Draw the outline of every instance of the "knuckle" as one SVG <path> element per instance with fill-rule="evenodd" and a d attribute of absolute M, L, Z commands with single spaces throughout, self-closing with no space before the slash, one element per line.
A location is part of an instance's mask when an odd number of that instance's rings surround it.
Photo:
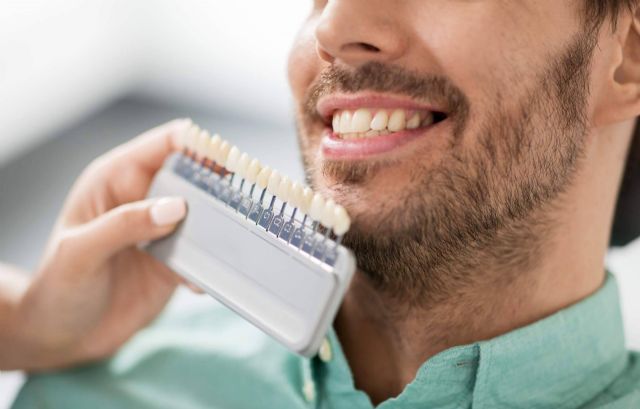
<path fill-rule="evenodd" d="M 119 229 L 137 230 L 148 226 L 148 218 L 146 210 L 142 208 L 142 206 L 130 204 L 126 204 L 115 209 L 115 219 Z"/>
<path fill-rule="evenodd" d="M 59 235 L 59 236 L 55 243 L 54 253 L 60 258 L 65 259 L 73 257 L 77 252 L 80 246 L 82 241 L 79 237 L 79 232 L 75 229 L 69 229 Z"/>

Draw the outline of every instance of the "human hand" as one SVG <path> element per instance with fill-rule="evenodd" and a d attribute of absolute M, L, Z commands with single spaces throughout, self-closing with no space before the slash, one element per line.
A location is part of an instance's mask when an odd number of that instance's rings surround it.
<path fill-rule="evenodd" d="M 182 136 L 190 124 L 188 120 L 177 120 L 151 130 L 97 159 L 84 171 L 71 190 L 48 243 L 41 265 L 16 308 L 11 337 L 15 342 L 3 365 L 33 372 L 68 366 L 109 356 L 138 330 L 148 324 L 164 307 L 180 280 L 172 271 L 135 246 L 139 243 L 159 238 L 172 232 L 186 213 L 186 203 L 180 198 L 144 200 L 153 177 L 167 156 L 178 148 Z"/>

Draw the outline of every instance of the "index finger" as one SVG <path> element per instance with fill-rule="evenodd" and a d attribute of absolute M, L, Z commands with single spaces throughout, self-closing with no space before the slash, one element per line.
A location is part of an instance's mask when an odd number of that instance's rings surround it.
<path fill-rule="evenodd" d="M 115 165 L 134 166 L 141 168 L 147 173 L 152 174 L 156 172 L 162 165 L 167 156 L 183 147 L 183 139 L 185 134 L 193 123 L 188 119 L 179 119 L 164 124 L 147 131 L 128 142 L 115 149 L 111 153 L 116 157 L 112 163 Z"/>

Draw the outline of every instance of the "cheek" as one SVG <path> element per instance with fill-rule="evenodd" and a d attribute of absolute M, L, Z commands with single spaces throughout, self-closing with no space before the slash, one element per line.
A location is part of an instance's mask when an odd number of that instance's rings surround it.
<path fill-rule="evenodd" d="M 314 27 L 313 20 L 308 20 L 298 34 L 295 40 L 290 53 L 288 61 L 288 77 L 293 96 L 297 105 L 302 101 L 307 90 L 321 71 L 322 64 L 315 51 L 316 42 L 313 33 Z"/>
<path fill-rule="evenodd" d="M 524 98 L 526 91 L 538 82 L 538 76 L 546 69 L 550 57 L 563 49 L 577 31 L 573 7 L 554 0 L 541 0 L 524 6 L 521 2 L 502 1 L 488 2 L 440 2 L 436 0 L 429 6 L 415 8 L 420 11 L 412 15 L 411 26 L 416 28 L 414 32 L 414 54 L 421 57 L 412 63 L 419 67 L 421 61 L 430 60 L 429 64 L 437 72 L 446 76 L 465 93 L 472 106 L 472 110 L 479 112 L 485 111 L 486 106 L 509 105 Z"/>

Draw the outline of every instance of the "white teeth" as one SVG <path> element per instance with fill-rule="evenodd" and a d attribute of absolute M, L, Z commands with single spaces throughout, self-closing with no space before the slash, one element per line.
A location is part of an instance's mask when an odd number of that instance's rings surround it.
<path fill-rule="evenodd" d="M 320 221 L 322 216 L 325 204 L 325 199 L 319 193 L 315 193 L 313 197 L 309 211 L 309 215 L 312 219 L 316 221 Z"/>
<path fill-rule="evenodd" d="M 340 117 L 340 133 L 350 133 L 351 131 L 351 113 L 348 111 L 343 111 Z"/>
<path fill-rule="evenodd" d="M 272 171 L 270 167 L 266 166 L 261 169 L 256 178 L 256 184 L 257 184 L 259 188 L 264 189 L 267 187 L 270 177 Z"/>
<path fill-rule="evenodd" d="M 226 162 L 225 166 L 228 171 L 231 172 L 236 172 L 239 159 L 240 153 L 239 149 L 235 146 L 233 146 L 229 151 Z"/>
<path fill-rule="evenodd" d="M 431 125 L 434 120 L 433 113 L 423 110 L 420 111 L 401 109 L 390 110 L 382 109 L 360 108 L 355 111 L 346 110 L 336 111 L 333 116 L 332 121 L 333 132 L 338 135 L 343 139 L 356 139 L 370 137 L 374 137 L 394 132 L 398 132 L 408 129 L 412 130 Z M 376 111 L 375 115 L 371 114 Z"/>
<path fill-rule="evenodd" d="M 231 146 L 228 141 L 224 140 L 221 144 L 218 150 L 218 153 L 216 161 L 220 166 L 225 166 L 229 152 L 231 148 Z"/>
<path fill-rule="evenodd" d="M 387 127 L 389 131 L 394 132 L 400 131 L 405 129 L 406 123 L 406 115 L 404 110 L 398 109 L 393 112 L 390 117 Z"/>
<path fill-rule="evenodd" d="M 376 114 L 372 120 L 370 124 L 370 128 L 375 131 L 379 131 L 383 130 L 387 128 L 388 120 L 388 115 L 386 111 L 384 110 L 379 110 Z"/>
<path fill-rule="evenodd" d="M 292 182 L 287 176 L 283 176 L 281 180 L 278 188 L 277 195 L 280 200 L 285 203 L 289 202 L 291 199 Z"/>
<path fill-rule="evenodd" d="M 207 147 L 205 156 L 208 160 L 213 161 L 215 162 L 219 152 L 219 148 L 222 142 L 222 141 L 221 137 L 217 134 L 215 134 L 210 140 Z"/>
<path fill-rule="evenodd" d="M 267 189 L 271 194 L 276 195 L 278 192 L 279 185 L 281 180 L 281 176 L 280 174 L 277 170 L 273 170 L 270 175 L 268 180 Z"/>
<path fill-rule="evenodd" d="M 372 121 L 372 117 L 371 112 L 367 109 L 361 108 L 356 111 L 353 115 L 351 122 L 351 132 L 357 133 L 360 132 L 365 132 L 370 129 L 370 125 Z"/>
<path fill-rule="evenodd" d="M 416 111 L 411 118 L 406 122 L 406 128 L 409 129 L 417 129 L 420 125 L 421 120 L 420 119 L 420 114 Z"/>
<path fill-rule="evenodd" d="M 429 113 L 422 122 L 421 124 L 424 128 L 433 124 L 435 119 L 434 120 L 434 115 L 431 113 Z"/>
<path fill-rule="evenodd" d="M 241 154 L 240 159 L 239 157 L 236 173 L 237 173 L 239 177 L 244 178 L 246 176 L 250 161 L 250 157 L 249 156 L 246 152 Z"/>
<path fill-rule="evenodd" d="M 261 171 L 262 167 L 260 163 L 257 159 L 252 159 L 248 166 L 245 177 L 248 182 L 252 184 L 256 183 L 258 175 Z"/>
<path fill-rule="evenodd" d="M 326 201 L 321 217 L 321 223 L 328 228 L 332 228 L 334 223 L 335 217 L 335 209 L 336 203 L 330 199 Z"/>

